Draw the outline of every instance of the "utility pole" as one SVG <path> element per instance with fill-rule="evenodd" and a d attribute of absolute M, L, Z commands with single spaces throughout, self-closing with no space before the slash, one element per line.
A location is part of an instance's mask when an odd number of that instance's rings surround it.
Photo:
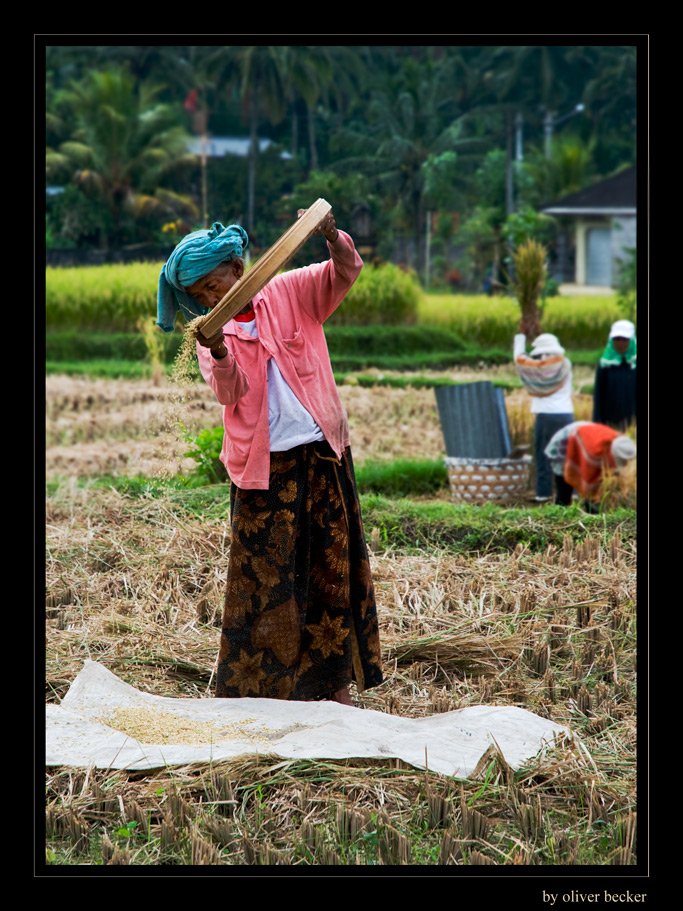
<path fill-rule="evenodd" d="M 554 127 L 575 115 L 584 111 L 585 107 L 584 103 L 578 103 L 570 112 L 556 119 L 550 110 L 546 114 L 543 121 L 545 154 L 546 158 L 550 158 L 552 151 L 552 135 Z"/>
<path fill-rule="evenodd" d="M 515 160 L 520 163 L 523 159 L 523 116 L 519 111 L 515 118 L 515 132 L 516 136 L 515 151 Z"/>
<path fill-rule="evenodd" d="M 201 167 L 201 182 L 202 204 L 202 222 L 204 229 L 208 228 L 207 184 L 207 135 L 205 130 L 202 136 Z"/>
<path fill-rule="evenodd" d="M 432 213 L 427 211 L 425 230 L 425 288 L 429 287 L 430 276 L 431 234 L 431 225 Z"/>
<path fill-rule="evenodd" d="M 512 121 L 509 109 L 506 115 L 506 212 L 508 216 L 515 211 L 514 202 L 513 160 L 512 159 Z"/>

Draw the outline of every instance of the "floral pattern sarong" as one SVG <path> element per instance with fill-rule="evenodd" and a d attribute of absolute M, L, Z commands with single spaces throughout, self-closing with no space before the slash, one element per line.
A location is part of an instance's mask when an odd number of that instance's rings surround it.
<path fill-rule="evenodd" d="M 231 539 L 227 585 L 217 672 L 217 697 L 262 697 L 301 700 L 317 700 L 355 681 L 359 692 L 383 682 L 375 599 L 350 450 L 338 460 L 326 442 L 303 445 L 283 453 L 272 452 L 269 490 L 244 490 L 231 486 Z"/>

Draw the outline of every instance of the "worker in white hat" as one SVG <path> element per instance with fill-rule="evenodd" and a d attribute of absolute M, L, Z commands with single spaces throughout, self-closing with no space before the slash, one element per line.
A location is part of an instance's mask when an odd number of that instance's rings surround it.
<path fill-rule="evenodd" d="M 526 343 L 528 324 L 524 318 L 514 339 L 513 352 L 515 366 L 525 389 L 530 394 L 531 412 L 535 417 L 534 426 L 535 498 L 539 502 L 551 500 L 553 493 L 553 474 L 545 449 L 553 435 L 563 427 L 574 421 L 574 409 L 572 397 L 572 366 L 556 336 L 548 333 L 538 334 L 527 354 Z"/>
<path fill-rule="evenodd" d="M 637 362 L 637 345 L 635 327 L 632 321 L 623 319 L 613 323 L 610 329 L 607 345 L 596 370 L 594 388 L 594 397 L 593 420 L 623 431 L 636 420 L 637 378 L 636 366 Z"/>

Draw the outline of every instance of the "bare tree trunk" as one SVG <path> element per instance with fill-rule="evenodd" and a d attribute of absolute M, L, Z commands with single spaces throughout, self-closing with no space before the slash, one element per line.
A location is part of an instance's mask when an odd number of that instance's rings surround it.
<path fill-rule="evenodd" d="M 494 231 L 493 264 L 492 278 L 497 282 L 505 283 L 504 281 L 505 277 L 501 275 L 501 262 L 502 258 L 501 253 L 501 237 L 499 228 L 495 226 Z"/>
<path fill-rule="evenodd" d="M 414 221 L 416 240 L 416 270 L 419 275 L 425 275 L 427 261 L 426 216 L 419 194 L 415 194 L 413 198 L 413 209 L 415 213 Z"/>
<path fill-rule="evenodd" d="M 291 136 L 290 151 L 293 158 L 296 158 L 298 153 L 298 116 L 296 108 L 296 99 L 292 97 L 291 104 Z"/>
<path fill-rule="evenodd" d="M 252 233 L 254 224 L 255 173 L 258 150 L 257 123 L 257 113 L 256 104 L 252 103 L 250 122 L 250 142 L 248 156 L 248 172 L 247 205 L 248 209 L 247 218 L 247 232 Z"/>
<path fill-rule="evenodd" d="M 308 122 L 309 159 L 309 167 L 311 171 L 317 170 L 319 166 L 315 130 L 315 112 L 313 107 L 307 104 Z"/>
<path fill-rule="evenodd" d="M 506 130 L 506 165 L 505 169 L 506 179 L 506 211 L 508 215 L 512 214 L 515 210 L 514 201 L 513 169 L 512 153 L 513 135 L 513 127 L 511 113 L 509 109 L 505 112 Z"/>

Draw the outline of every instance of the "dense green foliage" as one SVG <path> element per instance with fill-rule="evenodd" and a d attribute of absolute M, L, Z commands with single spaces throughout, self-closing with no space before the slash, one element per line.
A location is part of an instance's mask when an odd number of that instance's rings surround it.
<path fill-rule="evenodd" d="M 423 294 L 410 275 L 389 264 L 379 268 L 365 266 L 334 317 L 325 325 L 332 357 L 357 358 L 355 366 L 377 363 L 376 357 L 398 357 L 422 352 L 437 355 L 459 351 L 462 355 L 473 346 L 508 350 L 519 322 L 520 308 L 513 298 L 482 295 Z M 124 341 L 123 334 L 139 332 L 141 324 L 155 317 L 159 264 L 136 264 L 46 269 L 46 323 L 49 334 L 60 333 L 51 343 L 55 359 L 86 357 L 108 350 L 110 356 L 124 357 L 121 348 L 133 344 L 134 358 L 143 354 L 139 343 Z M 545 300 L 543 330 L 556 334 L 567 348 L 594 349 L 603 347 L 610 324 L 624 314 L 616 296 L 555 297 Z M 80 337 L 82 331 L 112 333 L 109 349 L 93 339 L 93 348 Z M 167 355 L 175 356 L 178 343 L 173 335 L 163 341 Z M 438 357 L 422 364 L 422 368 L 442 366 Z M 355 369 L 350 359 L 338 370 Z"/>
<path fill-rule="evenodd" d="M 334 364 L 354 360 L 361 364 L 378 365 L 384 359 L 406 359 L 415 364 L 420 357 L 448 353 L 452 356 L 465 355 L 470 352 L 455 333 L 430 326 L 340 326 L 327 323 L 325 329 L 328 349 Z M 123 360 L 144 360 L 147 353 L 147 343 L 142 332 L 100 332 L 64 331 L 48 332 L 46 352 L 47 360 L 58 361 L 99 359 L 108 357 Z M 176 356 L 182 341 L 182 332 L 158 333 L 166 363 L 170 363 Z"/>
<path fill-rule="evenodd" d="M 120 245 L 140 237 L 150 239 L 150 227 L 181 215 L 196 219 L 198 212 L 191 198 L 174 192 L 171 185 L 164 186 L 164 178 L 174 179 L 178 168 L 193 162 L 188 154 L 186 133 L 179 123 L 173 105 L 160 103 L 158 98 L 161 88 L 146 80 L 140 82 L 122 66 L 102 71 L 90 69 L 81 81 L 72 83 L 60 94 L 60 107 L 71 114 L 74 122 L 67 139 L 54 149 L 48 147 L 46 155 L 46 172 L 52 179 L 70 181 L 72 190 L 81 198 L 77 201 L 87 208 L 88 201 L 100 211 L 100 217 L 91 217 L 88 227 L 103 247 Z M 62 233 L 73 242 L 88 240 L 76 228 L 69 212 L 63 211 Z"/>
<path fill-rule="evenodd" d="M 441 375 L 433 373 L 422 374 L 410 373 L 403 375 L 385 374 L 377 370 L 365 374 L 350 372 L 335 372 L 335 380 L 337 384 L 348 383 L 366 388 L 385 387 L 400 389 L 413 388 L 433 388 L 439 386 L 453 384 L 453 378 L 447 375 Z M 486 362 L 488 364 L 505 363 L 504 355 L 494 351 L 490 352 L 481 352 L 470 360 L 461 360 L 458 355 L 457 364 Z M 519 388 L 519 382 L 514 380 L 496 380 L 492 383 L 508 389 Z M 394 369 L 388 367 L 384 369 Z"/>
<path fill-rule="evenodd" d="M 402 270 L 396 265 L 386 263 L 377 267 L 364 266 L 358 278 L 346 295 L 343 303 L 331 316 L 329 322 L 333 325 L 403 325 L 415 323 L 417 317 L 419 300 L 421 293 L 420 287 L 413 275 Z"/>
<path fill-rule="evenodd" d="M 447 501 L 419 501 L 398 493 L 402 485 L 387 485 L 384 494 L 360 490 L 363 520 L 367 535 L 378 528 L 381 545 L 406 550 L 436 546 L 470 554 L 477 552 L 511 552 L 521 543 L 527 552 L 544 552 L 550 544 L 561 548 L 566 538 L 576 543 L 595 537 L 620 543 L 627 548 L 636 540 L 637 518 L 635 511 L 621 508 L 594 515 L 585 512 L 577 505 L 566 507 L 545 506 L 543 510 L 505 507 L 492 504 L 476 505 L 457 504 Z M 226 518 L 228 506 L 225 484 L 191 486 L 178 479 L 171 480 L 141 477 L 102 477 L 87 480 L 88 484 L 100 485 L 114 489 L 123 496 L 135 499 L 172 499 L 174 514 L 208 520 Z M 47 483 L 47 495 L 59 485 L 58 480 Z M 404 466 L 396 468 L 396 475 L 408 475 Z M 422 472 L 422 484 L 427 485 L 428 472 Z M 387 466 L 386 477 L 391 473 L 391 463 Z M 362 474 L 356 466 L 360 486 Z M 372 471 L 365 476 L 369 485 Z"/>
<path fill-rule="evenodd" d="M 458 333 L 464 342 L 490 347 L 501 347 L 508 351 L 518 329 L 521 314 L 518 302 L 511 297 L 488 297 L 484 295 L 448 295 L 428 294 L 421 297 L 418 317 L 421 324 L 439 326 Z M 567 349 L 604 349 L 609 328 L 614 321 L 624 316 L 615 295 L 600 296 L 555 296 L 546 300 L 543 309 L 543 331 L 555 334 Z"/>
<path fill-rule="evenodd" d="M 424 325 L 402 325 L 398 323 L 379 326 L 339 326 L 327 322 L 325 328 L 328 350 L 331 357 L 350 356 L 366 357 L 373 362 L 378 358 L 400 354 L 409 355 L 420 353 L 437 353 L 445 351 L 463 351 L 465 347 L 457 333 L 434 326 Z"/>
<path fill-rule="evenodd" d="M 257 251 L 272 245 L 298 206 L 329 193 L 341 226 L 350 228 L 361 206 L 369 211 L 376 255 L 417 268 L 421 277 L 426 274 L 428 216 L 434 216 L 429 282 L 445 283 L 456 268 L 471 291 L 479 287 L 485 269 L 502 267 L 504 229 L 511 213 L 538 208 L 635 162 L 637 45 L 585 46 L 59 46 L 46 47 L 46 152 L 48 183 L 65 191 L 49 198 L 45 233 L 50 246 L 88 248 L 176 239 L 187 231 L 217 221 L 242 221 Z M 208 158 L 187 154 L 187 141 L 203 135 L 248 137 L 250 154 Z M 523 159 L 512 163 L 513 120 L 522 118 Z M 554 116 L 553 141 L 544 149 L 544 116 Z M 448 244 L 468 249 L 463 266 Z M 257 138 L 272 142 L 266 150 L 258 147 Z M 400 252 L 402 239 L 409 238 L 410 249 Z M 531 225 L 533 233 L 553 225 Z"/>
<path fill-rule="evenodd" d="M 184 482 L 191 487 L 207 484 L 226 483 L 230 480 L 220 458 L 224 436 L 224 428 L 221 426 L 202 430 L 194 438 L 186 433 L 188 448 L 185 455 L 195 460 L 196 468 L 190 475 L 183 478 Z"/>
<path fill-rule="evenodd" d="M 366 288 L 376 289 L 376 276 L 386 276 L 386 293 L 377 292 L 376 299 L 386 305 L 386 312 L 376 307 L 372 318 L 388 320 L 364 325 L 342 325 L 328 320 L 324 329 L 336 382 L 351 381 L 360 385 L 431 386 L 448 381 L 439 377 L 413 375 L 421 371 L 447 370 L 457 365 L 506 364 L 510 361 L 511 340 L 518 327 L 520 311 L 517 302 L 510 298 L 455 294 L 420 294 L 415 301 L 412 281 L 402 299 L 404 273 L 394 267 L 366 268 L 339 309 L 353 308 L 356 319 L 367 313 L 365 301 Z M 46 362 L 48 372 L 86 373 L 93 376 L 146 376 L 156 363 L 170 371 L 183 341 L 182 319 L 175 333 L 162 333 L 153 327 L 153 293 L 158 265 L 138 264 L 47 270 L 47 309 Z M 574 364 L 594 365 L 603 349 L 609 326 L 623 314 L 617 295 L 548 298 L 544 310 L 544 328 L 558 335 L 571 354 Z M 411 377 L 378 375 L 376 371 L 411 371 Z M 361 304 L 353 304 L 356 292 Z M 367 376 L 363 372 L 372 368 L 375 372 Z M 401 321 L 404 315 L 409 321 L 408 326 Z"/>
<path fill-rule="evenodd" d="M 359 492 L 365 494 L 379 494 L 389 497 L 403 497 L 431 495 L 448 487 L 448 476 L 446 466 L 442 459 L 435 460 L 425 459 L 417 460 L 399 459 L 390 461 L 367 461 L 356 467 L 356 478 Z"/>
<path fill-rule="evenodd" d="M 104 358 L 98 358 L 91 360 L 46 360 L 46 374 L 58 374 L 74 376 L 86 376 L 90 378 L 119 379 L 150 379 L 151 366 L 146 361 L 135 361 Z"/>
<path fill-rule="evenodd" d="M 81 329 L 85 330 L 134 331 L 141 320 L 146 320 L 156 315 L 156 295 L 161 263 L 135 263 L 85 267 L 46 269 L 46 323 L 50 330 Z M 330 319 L 330 324 L 359 325 L 385 324 L 402 325 L 414 323 L 417 318 L 420 288 L 413 276 L 390 263 L 377 267 L 365 266 L 346 296 L 343 304 Z"/>
<path fill-rule="evenodd" d="M 142 332 L 116 332 L 67 330 L 69 331 L 48 331 L 46 338 L 46 361 L 51 362 L 71 362 L 108 359 L 123 361 L 144 362 L 147 358 L 147 345 Z M 179 332 L 165 334 L 159 333 L 163 347 L 165 363 L 171 364 L 177 354 L 184 336 Z"/>
<path fill-rule="evenodd" d="M 448 336 L 442 340 L 439 348 L 414 349 L 411 345 L 410 327 L 391 333 L 395 340 L 395 353 L 380 353 L 374 348 L 365 349 L 363 345 L 368 331 L 365 327 L 353 327 L 360 342 L 361 353 L 345 353 L 344 349 L 331 353 L 331 363 L 337 383 L 350 382 L 361 386 L 388 385 L 400 388 L 407 386 L 432 386 L 452 382 L 451 378 L 435 374 L 416 375 L 417 371 L 445 370 L 460 365 L 502 365 L 510 363 L 510 347 L 490 348 L 473 344 L 463 346 L 457 343 L 450 345 Z M 95 376 L 148 376 L 153 364 L 141 334 L 121 333 L 111 334 L 70 333 L 48 333 L 46 341 L 46 367 L 48 372 L 79 373 Z M 163 337 L 163 363 L 167 372 L 171 372 L 183 337 L 179 332 Z M 594 366 L 602 353 L 603 347 L 599 349 L 572 351 L 572 363 Z M 519 381 L 499 379 L 493 382 L 510 388 L 519 386 Z M 326 329 L 328 344 L 335 341 L 335 326 Z M 407 376 L 387 375 L 381 371 L 405 371 Z"/>
<path fill-rule="evenodd" d="M 448 474 L 443 460 L 402 460 L 366 462 L 355 468 L 358 492 L 380 494 L 390 497 L 433 494 L 448 486 Z M 187 435 L 188 447 L 186 454 L 196 462 L 196 469 L 182 479 L 191 487 L 219 483 L 229 483 L 229 478 L 220 460 L 220 456 L 224 435 L 223 426 L 203 430 L 194 437 Z"/>
<path fill-rule="evenodd" d="M 636 515 L 632 510 L 620 509 L 597 515 L 586 514 L 577 504 L 567 507 L 549 506 L 532 514 L 523 507 L 513 509 L 495 505 L 469 506 L 444 502 L 428 503 L 383 495 L 365 494 L 361 499 L 366 530 L 378 527 L 383 545 L 406 549 L 418 549 L 433 546 L 446 547 L 467 553 L 480 551 L 511 553 L 518 544 L 533 552 L 544 551 L 550 545 L 561 546 L 566 535 L 573 541 L 581 541 L 590 536 L 603 536 L 626 544 L 636 539 Z"/>
<path fill-rule="evenodd" d="M 139 321 L 156 315 L 156 294 L 161 264 L 145 263 L 136 263 L 126 265 L 118 264 L 72 268 L 46 268 L 46 325 L 49 330 L 105 330 L 112 332 L 136 331 Z"/>

